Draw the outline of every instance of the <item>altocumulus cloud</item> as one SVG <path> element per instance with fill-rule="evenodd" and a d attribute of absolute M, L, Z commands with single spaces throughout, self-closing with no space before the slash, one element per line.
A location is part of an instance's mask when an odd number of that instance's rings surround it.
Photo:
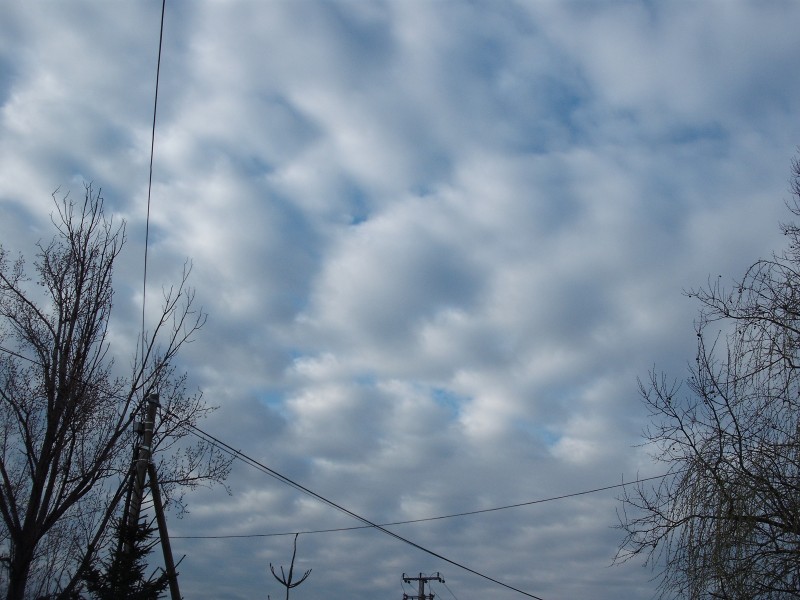
<path fill-rule="evenodd" d="M 751 261 L 779 247 L 790 159 L 800 138 L 794 107 L 800 84 L 793 75 L 800 44 L 793 30 L 800 7 L 790 2 L 650 3 L 391 1 L 168 2 L 159 93 L 148 273 L 153 291 L 176 276 L 188 256 L 195 262 L 192 281 L 211 320 L 182 358 L 182 365 L 218 410 L 204 428 L 278 471 L 375 522 L 403 521 L 489 508 L 602 487 L 659 470 L 636 444 L 647 416 L 637 400 L 636 379 L 655 364 L 680 377 L 692 354 L 694 305 L 680 292 L 714 277 L 734 278 Z M 114 348 L 127 352 L 139 327 L 150 132 L 160 7 L 154 4 L 76 2 L 7 4 L 0 11 L 0 238 L 6 247 L 27 251 L 49 232 L 49 194 L 57 187 L 78 193 L 83 179 L 103 187 L 111 210 L 128 221 L 129 243 L 118 273 Z M 613 490 L 498 512 L 396 526 L 396 532 L 440 554 L 543 598 L 649 599 L 654 591 L 647 571 L 634 564 L 610 568 L 618 540 Z M 297 567 L 315 569 L 297 597 L 401 597 L 401 573 L 441 571 L 456 596 L 519 596 L 372 530 L 300 535 Z M 253 535 L 352 527 L 360 523 L 244 465 L 237 465 L 229 481 L 233 496 L 219 489 L 195 493 L 187 516 L 169 521 L 174 535 Z M 243 599 L 280 594 L 266 565 L 289 563 L 291 537 L 174 540 L 186 597 Z"/>

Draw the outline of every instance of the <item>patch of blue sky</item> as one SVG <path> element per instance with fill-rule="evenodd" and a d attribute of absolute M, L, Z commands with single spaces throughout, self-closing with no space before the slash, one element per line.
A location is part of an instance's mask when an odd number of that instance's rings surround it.
<path fill-rule="evenodd" d="M 296 347 L 285 347 L 285 353 L 291 363 L 296 363 L 301 361 L 309 357 L 308 353 L 303 349 Z"/>
<path fill-rule="evenodd" d="M 663 163 L 653 164 L 648 167 L 648 176 L 639 179 L 640 193 L 645 200 L 638 205 L 637 221 L 642 227 L 649 225 L 648 231 L 663 234 L 678 234 L 685 225 L 692 212 L 688 210 L 688 204 L 693 199 L 681 191 L 686 188 L 686 180 L 698 182 L 693 185 L 693 189 L 702 189 L 701 182 L 706 176 L 707 171 L 728 153 L 731 143 L 731 133 L 718 123 L 696 124 L 676 124 L 663 133 L 662 142 L 673 146 L 669 154 L 669 159 L 665 159 Z M 620 164 L 621 169 L 629 168 L 624 164 Z"/>
<path fill-rule="evenodd" d="M 348 217 L 350 226 L 357 226 L 367 221 L 370 215 L 369 200 L 365 192 L 358 186 L 354 184 L 348 184 L 344 193 L 346 201 Z"/>
<path fill-rule="evenodd" d="M 436 188 L 431 182 L 425 183 L 416 183 L 410 187 L 410 192 L 415 196 L 421 198 L 425 198 L 433 196 L 436 192 Z"/>
<path fill-rule="evenodd" d="M 585 118 L 585 114 L 591 107 L 592 93 L 583 79 L 569 72 L 569 66 L 565 65 L 562 71 L 544 74 L 511 71 L 501 75 L 495 93 L 498 106 L 498 120 L 506 125 L 503 140 L 512 152 L 543 154 L 588 141 L 591 133 L 591 121 Z"/>
<path fill-rule="evenodd" d="M 390 22 L 385 8 L 378 3 L 349 4 L 333 2 L 315 3 L 313 10 L 318 18 L 324 21 L 323 27 L 332 30 L 325 33 L 333 35 L 329 41 L 333 42 L 346 58 L 359 66 L 352 74 L 361 77 L 366 71 L 382 69 L 393 53 L 394 45 L 390 30 Z"/>
<path fill-rule="evenodd" d="M 275 171 L 274 167 L 261 156 L 251 154 L 242 156 L 238 160 L 238 166 L 244 176 L 251 177 L 267 177 Z"/>
<path fill-rule="evenodd" d="M 550 193 L 537 199 L 535 203 L 535 225 L 538 231 L 543 232 L 547 235 L 553 235 L 566 230 L 578 220 L 584 209 L 581 202 L 569 188 L 569 181 L 558 176 L 548 180 L 547 187 Z"/>
<path fill-rule="evenodd" d="M 723 148 L 730 143 L 730 134 L 719 122 L 711 122 L 700 124 L 674 124 L 665 134 L 667 142 L 678 145 L 704 143 L 710 143 Z"/>
<path fill-rule="evenodd" d="M 567 80 L 555 77 L 547 77 L 542 79 L 537 94 L 546 108 L 549 119 L 559 125 L 558 141 L 574 144 L 586 141 L 588 133 L 583 123 L 576 119 L 576 114 L 587 105 L 591 98 L 591 94 L 585 82 L 581 80 Z"/>
<path fill-rule="evenodd" d="M 272 415 L 276 415 L 280 421 L 288 422 L 292 417 L 290 411 L 286 403 L 287 397 L 286 390 L 271 388 L 269 389 L 254 390 L 253 395 L 259 404 L 268 408 Z"/>
<path fill-rule="evenodd" d="M 481 282 L 470 265 L 465 263 L 461 257 L 445 245 L 431 242 L 425 246 L 424 250 L 430 253 L 430 259 L 420 252 L 414 264 L 409 266 L 410 271 L 412 266 L 414 271 L 408 273 L 409 283 L 415 288 L 407 306 L 426 313 L 433 307 L 471 307 L 478 301 L 482 288 Z"/>
<path fill-rule="evenodd" d="M 273 317 L 277 319 L 290 320 L 307 309 L 311 303 L 310 290 L 312 285 L 310 281 L 302 276 L 302 268 L 296 266 L 304 261 L 300 260 L 291 264 L 284 264 L 279 272 L 283 275 L 281 279 L 286 290 L 279 292 L 274 292 L 275 310 Z"/>
<path fill-rule="evenodd" d="M 282 283 L 282 290 L 276 292 L 276 298 L 280 298 L 284 318 L 290 318 L 307 308 L 314 279 L 307 274 L 318 272 L 324 262 L 323 247 L 320 234 L 308 217 L 291 199 L 277 197 L 269 201 L 276 203 L 276 208 L 269 213 L 270 227 L 280 232 L 279 236 L 269 244 L 268 251 L 276 256 L 280 254 L 281 250 L 278 245 L 291 249 L 287 259 L 273 262 L 274 272 Z"/>
<path fill-rule="evenodd" d="M 356 375 L 353 380 L 358 387 L 371 388 L 376 386 L 378 382 L 378 379 L 374 373 L 368 372 L 364 372 Z"/>
<path fill-rule="evenodd" d="M 346 6 L 342 3 L 321 3 L 337 14 L 339 25 L 347 33 L 342 38 L 360 52 L 367 52 L 373 60 L 390 55 L 394 47 L 390 33 L 392 25 L 388 9 L 384 7 L 363 7 L 359 10 L 353 10 L 354 5 Z"/>
<path fill-rule="evenodd" d="M 434 148 L 427 148 L 423 160 L 418 160 L 413 177 L 405 190 L 411 195 L 420 198 L 437 198 L 440 191 L 447 189 L 452 185 L 455 172 L 456 164 L 452 156 L 445 152 Z"/>
<path fill-rule="evenodd" d="M 469 50 L 469 66 L 472 72 L 485 77 L 489 77 L 496 73 L 508 64 L 508 46 L 500 39 L 488 35 L 486 36 L 479 36 L 471 40 L 472 44 Z"/>
<path fill-rule="evenodd" d="M 46 223 L 44 229 L 40 229 L 41 225 L 36 219 L 33 212 L 28 207 L 27 201 L 30 198 L 16 198 L 0 197 L 0 212 L 3 220 L 7 225 L 11 225 L 4 236 L 0 241 L 0 245 L 13 256 L 19 252 L 26 254 L 29 250 L 27 244 L 37 241 L 42 235 L 49 236 L 51 232 Z M 47 208 L 54 208 L 51 203 Z M 46 203 L 49 198 L 41 200 Z"/>
<path fill-rule="evenodd" d="M 0 107 L 6 104 L 9 99 L 17 77 L 17 67 L 9 60 L 0 58 Z"/>
<path fill-rule="evenodd" d="M 469 397 L 455 392 L 449 389 L 442 387 L 434 387 L 430 389 L 430 396 L 435 400 L 437 404 L 446 408 L 452 412 L 453 416 L 458 416 L 461 412 L 462 406 L 468 403 L 470 399 Z"/>
<path fill-rule="evenodd" d="M 146 237 L 151 248 L 167 244 L 174 238 L 175 234 L 169 224 L 160 224 L 152 220 L 148 223 L 143 220 L 135 220 L 126 223 L 126 231 L 128 239 L 137 241 L 142 240 Z M 82 190 L 75 189 L 71 195 L 75 199 L 75 192 L 82 193 Z M 103 194 L 104 198 L 108 195 L 104 187 Z"/>
<path fill-rule="evenodd" d="M 8 218 L 18 218 L 21 223 L 28 223 L 33 220 L 32 213 L 27 204 L 28 197 L 11 194 L 9 190 L 3 190 L 0 194 L 0 210 L 2 210 L 4 221 Z M 14 232 L 17 228 L 15 227 L 10 230 Z"/>
<path fill-rule="evenodd" d="M 285 397 L 285 393 L 283 390 L 271 389 L 258 391 L 256 395 L 260 403 L 276 410 L 281 411 L 284 405 Z"/>
<path fill-rule="evenodd" d="M 258 108 L 261 122 L 267 125 L 267 129 L 276 146 L 275 151 L 277 156 L 284 160 L 291 158 L 322 134 L 320 126 L 293 102 L 283 94 L 271 92 L 258 96 Z"/>
<path fill-rule="evenodd" d="M 514 429 L 518 430 L 540 442 L 549 448 L 553 448 L 560 440 L 562 436 L 557 432 L 553 428 L 533 423 L 526 420 L 516 419 L 513 424 Z"/>
<path fill-rule="evenodd" d="M 83 183 L 92 183 L 95 191 L 102 187 L 103 195 L 107 206 L 113 210 L 119 208 L 127 202 L 132 188 L 146 181 L 147 172 L 133 169 L 120 169 L 103 174 L 90 157 L 97 155 L 107 157 L 109 164 L 122 157 L 128 157 L 134 145 L 132 133 L 129 129 L 113 125 L 93 129 L 82 125 L 75 128 L 80 142 L 67 151 L 57 147 L 49 148 L 41 152 L 42 164 L 51 179 L 45 182 L 53 190 L 60 187 L 60 193 L 68 192 L 74 201 L 84 195 Z M 141 179 L 135 182 L 130 179 L 134 175 L 141 175 Z M 86 123 L 89 117 L 77 120 Z M 50 199 L 41 199 L 46 203 Z"/>

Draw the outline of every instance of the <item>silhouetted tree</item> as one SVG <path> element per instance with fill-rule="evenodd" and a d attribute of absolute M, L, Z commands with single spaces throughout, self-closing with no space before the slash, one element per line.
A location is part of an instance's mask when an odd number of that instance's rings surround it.
<path fill-rule="evenodd" d="M 114 530 L 121 543 L 116 546 L 109 558 L 97 567 L 90 567 L 81 577 L 93 599 L 100 600 L 157 600 L 161 598 L 169 583 L 166 574 L 146 576 L 147 557 L 151 552 L 155 543 L 152 539 L 153 528 L 142 522 L 133 530 L 121 519 L 116 522 Z M 122 543 L 128 544 L 131 550 L 125 550 Z"/>
<path fill-rule="evenodd" d="M 112 272 L 125 240 L 125 222 L 117 225 L 105 216 L 102 196 L 87 185 L 83 201 L 75 204 L 66 196 L 55 200 L 55 237 L 47 244 L 38 243 L 33 278 L 27 274 L 24 259 L 10 260 L 7 249 L 0 247 L 0 543 L 8 549 L 8 600 L 59 594 L 65 599 L 75 592 L 78 574 L 91 566 L 100 552 L 109 547 L 110 525 L 130 477 L 132 426 L 146 392 L 158 392 L 168 421 L 159 424 L 154 444 L 167 496 L 180 503 L 180 486 L 225 480 L 230 462 L 209 446 L 188 444 L 179 438 L 187 433 L 184 425 L 193 423 L 209 411 L 199 395 L 186 394 L 185 377 L 176 375 L 172 362 L 177 352 L 205 323 L 205 314 L 193 308 L 194 294 L 187 286 L 188 268 L 177 286 L 164 291 L 162 307 L 153 331 L 142 336 L 127 377 L 115 374 L 108 333 L 113 301 Z"/>
<path fill-rule="evenodd" d="M 312 569 L 308 569 L 299 580 L 295 581 L 293 579 L 293 572 L 297 549 L 297 539 L 300 534 L 295 534 L 294 541 L 294 547 L 288 576 L 285 574 L 283 566 L 280 566 L 281 576 L 278 576 L 271 562 L 270 565 L 270 569 L 274 577 L 286 590 L 286 600 L 289 600 L 290 590 L 302 584 L 308 577 Z M 268 600 L 270 599 L 268 594 Z"/>
<path fill-rule="evenodd" d="M 731 289 L 724 289 L 718 280 L 690 294 L 703 305 L 696 327 L 697 354 L 685 387 L 653 372 L 640 389 L 654 421 L 645 434 L 658 460 L 666 464 L 670 473 L 658 486 L 640 486 L 624 496 L 620 523 L 626 534 L 617 559 L 626 560 L 641 553 L 658 572 L 663 597 L 745 599 L 800 598 L 800 230 L 795 224 L 781 226 L 789 242 L 786 252 L 755 262 Z M 791 212 L 800 217 L 800 163 L 793 161 Z"/>

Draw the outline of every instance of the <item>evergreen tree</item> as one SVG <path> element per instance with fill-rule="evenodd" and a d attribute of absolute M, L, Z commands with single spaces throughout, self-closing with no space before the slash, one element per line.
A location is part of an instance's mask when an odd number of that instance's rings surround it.
<path fill-rule="evenodd" d="M 107 560 L 102 562 L 101 569 L 92 567 L 83 576 L 86 588 L 94 600 L 159 600 L 169 584 L 165 572 L 157 577 L 153 575 L 146 577 L 147 557 L 155 546 L 151 538 L 154 528 L 142 523 L 132 530 L 121 518 L 114 528 L 123 543 L 118 544 Z"/>

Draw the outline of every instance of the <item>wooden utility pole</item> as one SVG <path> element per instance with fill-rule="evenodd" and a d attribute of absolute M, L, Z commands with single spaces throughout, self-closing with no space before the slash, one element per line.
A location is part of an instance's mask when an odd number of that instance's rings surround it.
<path fill-rule="evenodd" d="M 144 492 L 144 486 L 152 451 L 152 442 L 156 412 L 159 405 L 159 394 L 148 394 L 145 398 L 147 403 L 145 419 L 141 424 L 137 423 L 137 430 L 141 435 L 141 443 L 135 448 L 135 461 L 131 495 L 125 521 L 129 531 L 135 531 L 138 526 Z M 127 552 L 131 550 L 130 543 L 126 542 L 124 547 Z"/>
<path fill-rule="evenodd" d="M 141 423 L 137 423 L 137 431 L 141 436 L 141 441 L 134 450 L 134 472 L 131 484 L 130 500 L 126 505 L 126 512 L 123 522 L 127 525 L 122 530 L 122 536 L 126 528 L 131 532 L 136 531 L 139 525 L 142 503 L 144 494 L 145 478 L 149 476 L 149 480 L 164 559 L 165 569 L 169 584 L 171 600 L 181 600 L 177 578 L 177 574 L 170 543 L 156 469 L 151 460 L 152 454 L 152 444 L 156 412 L 160 405 L 158 394 L 148 394 L 145 399 L 147 403 L 145 420 Z M 123 548 L 129 553 L 133 550 L 131 543 L 126 537 Z"/>
<path fill-rule="evenodd" d="M 435 594 L 431 593 L 427 595 L 424 592 L 425 583 L 435 580 L 444 583 L 445 581 L 437 571 L 436 576 L 424 576 L 421 572 L 418 577 L 410 577 L 403 574 L 402 578 L 405 583 L 410 583 L 413 581 L 418 581 L 418 595 L 414 596 L 410 596 L 406 594 L 403 595 L 403 600 L 432 600 Z"/>
<path fill-rule="evenodd" d="M 151 462 L 148 466 L 148 470 L 150 478 L 151 490 L 158 527 L 160 540 L 165 564 L 165 571 L 168 578 L 170 592 L 172 600 L 181 600 L 177 577 L 177 574 L 168 533 L 166 522 L 155 465 Z"/>

